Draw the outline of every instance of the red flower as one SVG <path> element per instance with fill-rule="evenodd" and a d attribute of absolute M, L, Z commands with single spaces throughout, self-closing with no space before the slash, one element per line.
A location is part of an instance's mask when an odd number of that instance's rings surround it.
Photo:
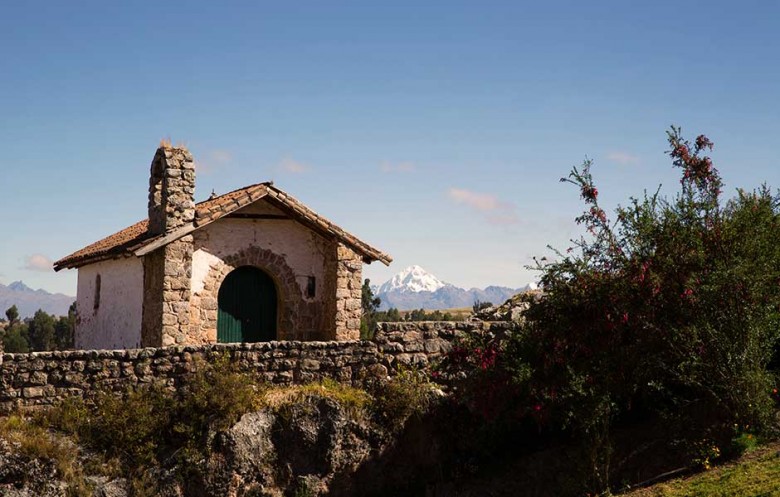
<path fill-rule="evenodd" d="M 704 135 L 699 135 L 696 139 L 695 145 L 697 150 L 702 150 L 705 148 L 712 149 L 713 145 L 713 143 Z"/>
<path fill-rule="evenodd" d="M 596 200 L 596 199 L 598 195 L 598 189 L 592 186 L 584 186 L 581 193 L 583 197 L 587 200 Z"/>

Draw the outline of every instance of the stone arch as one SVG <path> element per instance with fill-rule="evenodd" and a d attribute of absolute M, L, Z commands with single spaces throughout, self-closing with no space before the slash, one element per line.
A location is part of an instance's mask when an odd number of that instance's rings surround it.
<path fill-rule="evenodd" d="M 273 279 L 277 289 L 279 305 L 277 312 L 277 336 L 279 340 L 296 340 L 309 338 L 304 331 L 316 323 L 301 323 L 301 316 L 312 316 L 311 303 L 304 301 L 302 291 L 296 280 L 295 273 L 287 264 L 283 256 L 266 249 L 252 246 L 212 263 L 204 282 L 203 290 L 192 296 L 191 309 L 191 343 L 216 343 L 218 305 L 217 301 L 219 289 L 227 275 L 235 269 L 242 266 L 254 266 L 264 271 Z"/>

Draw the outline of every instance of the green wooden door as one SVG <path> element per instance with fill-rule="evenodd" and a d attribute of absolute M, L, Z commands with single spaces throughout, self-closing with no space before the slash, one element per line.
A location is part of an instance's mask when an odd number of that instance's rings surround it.
<path fill-rule="evenodd" d="M 231 272 L 225 279 L 220 288 L 218 296 L 218 308 L 217 339 L 219 343 L 238 342 L 257 342 L 274 340 L 276 336 L 276 324 L 277 294 L 273 280 L 264 272 L 257 268 L 249 266 L 242 266 Z"/>

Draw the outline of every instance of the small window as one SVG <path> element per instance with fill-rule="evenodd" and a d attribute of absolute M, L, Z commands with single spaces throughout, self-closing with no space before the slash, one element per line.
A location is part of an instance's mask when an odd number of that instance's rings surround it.
<path fill-rule="evenodd" d="M 316 279 L 313 275 L 308 277 L 307 285 L 306 294 L 308 298 L 313 298 L 315 297 L 316 289 Z"/>
<path fill-rule="evenodd" d="M 101 291 L 101 276 L 99 273 L 96 277 L 95 282 L 94 302 L 93 307 L 93 313 L 97 313 L 100 305 Z"/>

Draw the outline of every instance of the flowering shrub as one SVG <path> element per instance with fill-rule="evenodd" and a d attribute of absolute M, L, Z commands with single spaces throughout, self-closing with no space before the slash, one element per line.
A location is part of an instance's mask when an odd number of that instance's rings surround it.
<path fill-rule="evenodd" d="M 616 210 L 616 221 L 609 220 L 600 205 L 588 162 L 564 179 L 578 187 L 587 209 L 577 220 L 590 233 L 553 263 L 539 264 L 545 295 L 526 312 L 526 325 L 516 359 L 530 366 L 529 392 L 551 423 L 570 429 L 590 440 L 604 442 L 606 451 L 612 423 L 635 412 L 659 412 L 674 419 L 686 432 L 669 435 L 719 441 L 731 439 L 733 424 L 767 427 L 772 405 L 772 377 L 767 370 L 774 353 L 780 327 L 780 201 L 765 187 L 751 193 L 740 191 L 735 199 L 722 203 L 722 179 L 705 152 L 713 148 L 712 142 L 701 134 L 691 145 L 674 126 L 668 134 L 672 164 L 681 170 L 681 192 L 672 200 L 646 195 Z"/>
<path fill-rule="evenodd" d="M 449 363 L 467 372 L 455 391 L 474 405 L 490 406 L 497 388 L 503 411 L 530 417 L 546 427 L 573 435 L 587 452 L 588 490 L 599 492 L 608 487 L 611 441 L 616 425 L 632 419 L 665 418 L 667 442 L 694 447 L 727 447 L 736 434 L 733 427 L 750 425 L 757 432 L 768 426 L 777 394 L 770 370 L 780 329 L 780 201 L 766 186 L 752 192 L 738 191 L 734 199 L 722 201 L 723 182 L 707 153 L 714 145 L 703 134 L 690 144 L 674 126 L 668 134 L 672 164 L 681 171 L 680 192 L 672 199 L 647 194 L 616 210 L 614 220 L 601 207 L 589 160 L 562 180 L 576 186 L 586 207 L 576 221 L 587 231 L 566 253 L 558 252 L 554 261 L 538 260 L 544 294 L 525 311 L 524 329 L 503 344 L 488 348 L 473 343 L 450 354 Z M 507 401 L 507 392 L 516 396 Z"/>
<path fill-rule="evenodd" d="M 512 352 L 508 348 L 510 343 L 480 331 L 469 332 L 453 346 L 452 350 L 446 354 L 445 359 L 433 373 L 434 379 L 446 378 L 452 385 L 455 399 L 489 422 L 504 421 L 514 421 L 522 417 L 528 410 L 518 403 L 519 398 L 527 398 L 523 391 L 528 371 L 524 364 L 517 364 L 512 358 Z"/>

